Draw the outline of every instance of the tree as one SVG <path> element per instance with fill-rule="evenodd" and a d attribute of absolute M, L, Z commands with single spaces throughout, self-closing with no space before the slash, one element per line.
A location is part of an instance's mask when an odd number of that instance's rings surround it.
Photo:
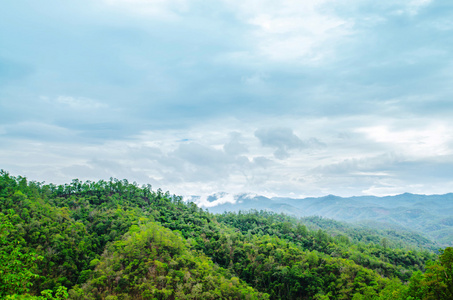
<path fill-rule="evenodd" d="M 32 271 L 36 259 L 42 258 L 40 257 L 36 257 L 31 253 L 27 253 L 23 251 L 20 245 L 20 241 L 15 238 L 10 234 L 14 227 L 9 219 L 12 217 L 13 212 L 11 210 L 9 215 L 0 214 L 0 298 L 7 295 L 18 294 L 22 294 L 28 292 L 30 287 L 32 286 L 31 279 L 40 277 Z"/>

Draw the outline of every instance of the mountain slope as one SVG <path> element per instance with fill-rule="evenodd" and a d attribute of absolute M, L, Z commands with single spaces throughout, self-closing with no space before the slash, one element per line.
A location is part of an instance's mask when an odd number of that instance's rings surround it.
<path fill-rule="evenodd" d="M 436 254 L 425 251 L 392 248 L 385 240 L 381 244 L 365 243 L 354 237 L 337 233 L 338 228 L 324 220 L 307 220 L 307 225 L 282 214 L 258 213 L 214 215 L 179 197 L 122 180 L 83 182 L 76 180 L 61 186 L 27 181 L 24 177 L 13 177 L 1 170 L 0 176 L 0 268 L 1 280 L 7 279 L 0 288 L 0 297 L 8 299 L 79 299 L 173 299 L 184 297 L 202 299 L 251 299 L 255 298 L 288 299 L 373 299 L 387 295 L 402 295 L 397 299 L 406 299 L 415 291 L 426 292 L 416 284 L 425 282 L 437 288 L 449 287 L 439 271 L 448 267 L 450 254 L 449 247 L 435 264 L 428 265 L 427 274 L 434 274 L 439 281 L 433 283 L 421 273 L 428 260 L 436 260 Z M 317 222 L 316 226 L 328 228 L 309 230 Z M 13 244 L 18 251 L 10 251 Z M 401 281 L 410 281 L 408 286 Z"/>
<path fill-rule="evenodd" d="M 400 195 L 383 197 L 365 196 L 344 198 L 332 195 L 316 198 L 311 197 L 300 199 L 276 197 L 270 198 L 259 196 L 239 195 L 235 197 L 235 203 L 227 203 L 208 208 L 210 212 L 220 213 L 227 211 L 246 211 L 250 209 L 273 211 L 279 213 L 284 213 L 298 217 L 319 216 L 357 224 L 361 223 L 373 228 L 386 227 L 390 224 L 408 231 L 414 231 L 426 237 L 442 246 L 453 246 L 453 194 L 437 195 L 418 195 L 406 193 Z"/>

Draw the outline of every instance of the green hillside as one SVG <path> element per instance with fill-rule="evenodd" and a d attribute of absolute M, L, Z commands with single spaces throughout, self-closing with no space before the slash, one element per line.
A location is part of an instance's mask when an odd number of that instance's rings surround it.
<path fill-rule="evenodd" d="M 280 214 L 252 211 L 219 215 L 212 214 L 176 196 L 123 180 L 84 182 L 76 180 L 64 185 L 58 185 L 30 182 L 24 177 L 14 177 L 1 170 L 0 179 L 0 298 L 11 299 L 304 299 L 452 299 L 453 248 L 443 249 L 439 255 L 417 246 L 403 234 L 358 230 L 322 219 L 296 219 Z"/>
<path fill-rule="evenodd" d="M 407 237 L 407 241 L 412 240 L 411 244 L 418 247 L 434 249 L 453 246 L 453 194 L 435 195 L 421 195 L 406 193 L 400 195 L 381 197 L 370 196 L 348 197 L 341 197 L 332 195 L 316 198 L 312 197 L 299 199 L 295 198 L 283 198 L 279 197 L 269 198 L 244 194 L 235 196 L 235 203 L 224 203 L 209 208 L 210 212 L 221 213 L 228 211 L 246 211 L 252 209 L 273 211 L 299 217 L 307 217 L 318 216 L 343 222 L 347 222 L 357 228 L 362 227 L 379 231 L 384 228 L 404 233 Z"/>

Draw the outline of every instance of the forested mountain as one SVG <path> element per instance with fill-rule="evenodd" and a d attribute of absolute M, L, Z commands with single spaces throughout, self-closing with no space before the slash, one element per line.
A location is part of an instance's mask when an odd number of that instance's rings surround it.
<path fill-rule="evenodd" d="M 300 219 L 266 211 L 249 211 L 216 215 L 176 196 L 123 180 L 112 179 L 108 181 L 86 182 L 74 180 L 69 184 L 59 185 L 30 182 L 24 177 L 15 177 L 2 170 L 0 176 L 0 297 L 10 299 L 306 299 L 453 299 L 453 248 L 446 248 L 437 253 L 419 247 L 404 234 L 399 235 L 356 228 L 318 217 Z"/>
<path fill-rule="evenodd" d="M 222 213 L 226 211 L 242 211 L 251 209 L 266 210 L 293 215 L 298 217 L 317 216 L 353 223 L 357 225 L 377 229 L 386 228 L 390 230 L 405 231 L 407 235 L 411 233 L 421 235 L 432 241 L 431 245 L 438 246 L 453 246 L 453 194 L 437 195 L 419 195 L 406 193 L 400 195 L 383 197 L 365 196 L 344 198 L 332 195 L 316 198 L 311 197 L 302 199 L 284 198 L 279 197 L 269 198 L 261 196 L 243 194 L 234 196 L 235 203 L 228 202 L 209 207 L 209 211 L 216 213 Z M 214 203 L 224 194 L 208 196 L 208 201 Z M 192 197 L 193 201 L 197 201 L 198 197 Z"/>

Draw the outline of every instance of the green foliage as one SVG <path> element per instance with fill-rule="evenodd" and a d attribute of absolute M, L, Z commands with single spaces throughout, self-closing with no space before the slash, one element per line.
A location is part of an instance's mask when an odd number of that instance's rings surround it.
<path fill-rule="evenodd" d="M 27 181 L 25 177 L 14 177 L 1 170 L 0 180 L 0 297 L 10 299 L 264 299 L 452 299 L 452 273 L 453 255 L 451 247 L 441 251 L 438 260 L 433 253 L 404 245 L 414 245 L 413 236 L 390 231 L 380 232 L 352 227 L 329 220 L 315 217 L 300 220 L 273 213 L 255 211 L 213 215 L 176 196 L 123 180 L 112 179 L 97 182 L 73 180 L 70 184 L 56 185 Z"/>
<path fill-rule="evenodd" d="M 5 299 L 10 300 L 63 300 L 68 299 L 69 295 L 67 291 L 67 288 L 63 286 L 59 286 L 61 287 L 58 287 L 55 293 L 51 290 L 45 290 L 41 292 L 41 296 L 34 296 L 27 294 L 20 294 L 22 295 L 15 294 L 6 296 Z"/>
<path fill-rule="evenodd" d="M 268 235 L 275 236 L 297 245 L 306 250 L 321 252 L 333 257 L 340 257 L 352 260 L 356 263 L 373 270 L 386 277 L 397 277 L 404 281 L 408 281 L 413 271 L 424 270 L 424 265 L 429 259 L 433 259 L 435 255 L 427 251 L 419 251 L 408 249 L 401 249 L 389 247 L 389 240 L 385 237 L 381 238 L 382 243 L 365 243 L 356 237 L 362 236 L 362 231 L 344 227 L 344 224 L 318 217 L 299 219 L 280 214 L 264 211 L 249 211 L 251 212 L 225 213 L 217 217 L 219 221 L 239 229 L 243 234 L 260 235 Z M 306 221 L 313 230 L 308 230 L 306 225 L 302 223 Z M 321 230 L 321 225 L 329 231 Z"/>
<path fill-rule="evenodd" d="M 441 250 L 438 260 L 432 262 L 427 265 L 427 271 L 423 274 L 419 273 L 412 277 L 409 285 L 408 294 L 416 299 L 437 299 L 442 300 L 453 299 L 453 248 L 448 247 L 444 250 Z"/>
<path fill-rule="evenodd" d="M 129 299 L 166 299 L 174 297 L 182 299 L 268 299 L 267 295 L 258 293 L 235 277 L 231 277 L 226 271 L 215 266 L 209 258 L 190 249 L 188 243 L 180 236 L 154 222 L 149 222 L 137 228 L 133 226 L 130 232 L 125 235 L 123 239 L 112 244 L 103 255 L 98 265 L 94 271 L 92 279 L 82 287 L 83 294 L 89 298 L 105 298 L 110 295 Z"/>
<path fill-rule="evenodd" d="M 15 218 L 14 212 L 11 210 L 7 216 L 0 212 L 0 297 L 12 294 L 21 294 L 29 291 L 29 289 L 32 285 L 31 280 L 39 276 L 32 271 L 35 265 L 35 261 L 42 257 L 37 257 L 32 253 L 28 253 L 22 248 L 20 240 L 11 234 L 14 229 L 14 227 L 10 220 Z"/>

